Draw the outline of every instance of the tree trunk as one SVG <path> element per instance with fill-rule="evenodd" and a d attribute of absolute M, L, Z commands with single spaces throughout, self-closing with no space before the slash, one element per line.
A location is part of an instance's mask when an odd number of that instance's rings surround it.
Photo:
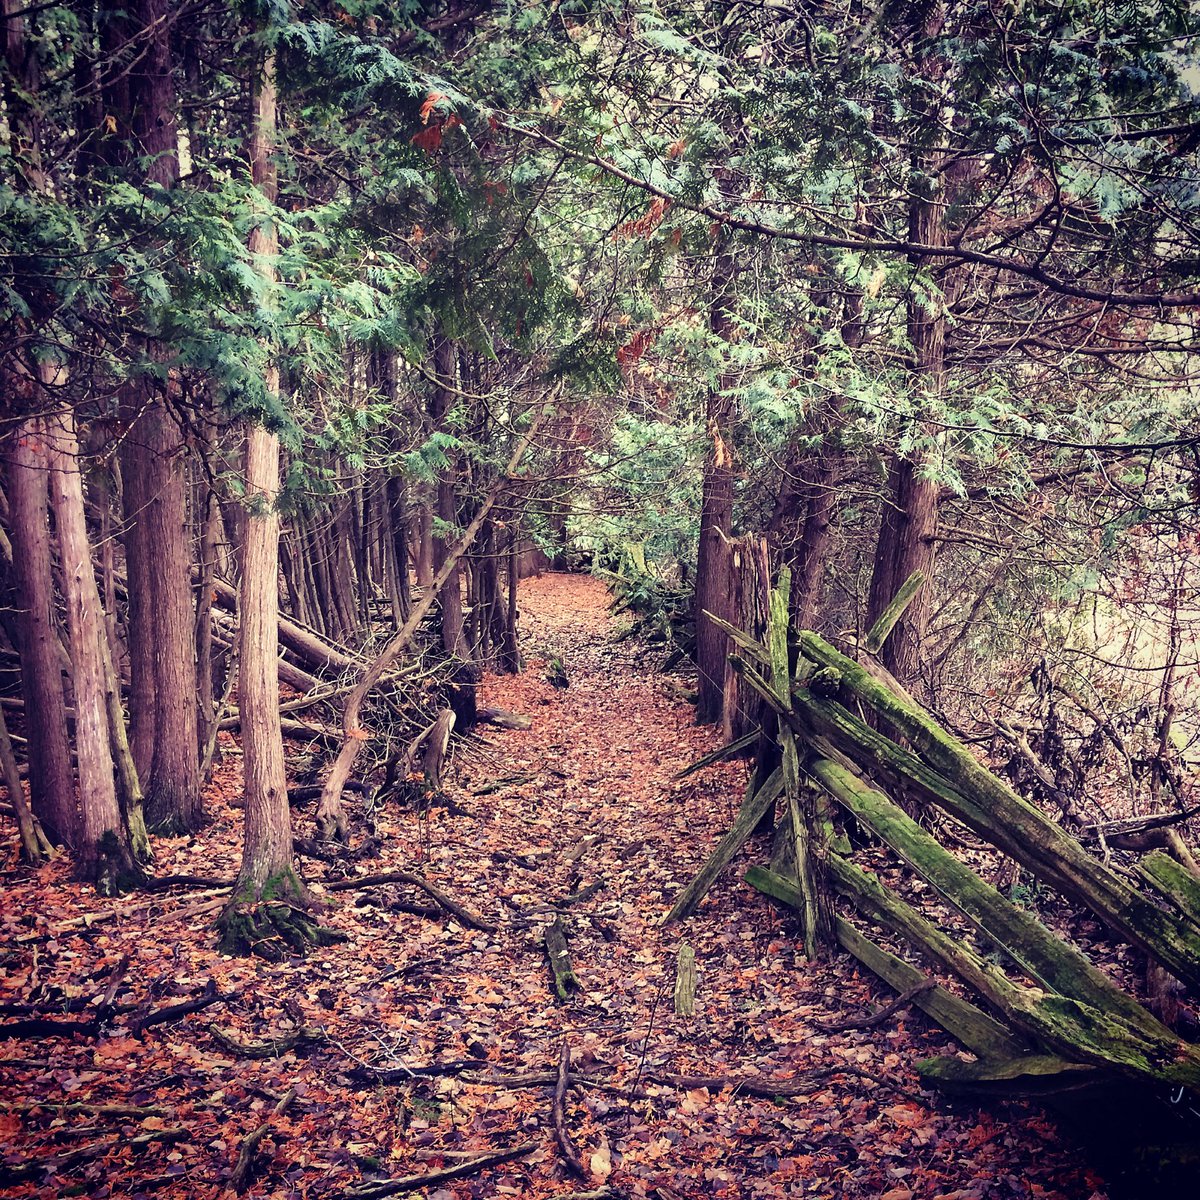
<path fill-rule="evenodd" d="M 199 692 L 195 656 L 195 618 L 191 591 L 186 496 L 186 482 L 180 430 L 161 399 L 154 402 L 139 424 L 149 444 L 149 502 L 144 517 L 147 523 L 144 547 L 152 566 L 151 581 L 155 692 L 154 748 L 146 790 L 146 815 L 151 828 L 175 834 L 195 830 L 205 822 L 199 768 L 199 740 L 196 699 Z"/>
<path fill-rule="evenodd" d="M 918 570 L 926 581 L 903 615 L 881 652 L 884 664 L 903 684 L 913 679 L 918 671 L 931 608 L 941 485 L 928 477 L 929 458 L 920 448 L 910 456 L 894 458 L 889 471 L 889 487 L 881 516 L 868 603 L 868 627 L 875 622 L 907 579 Z M 934 284 L 914 278 L 918 272 L 941 265 L 933 257 L 917 254 L 909 255 L 914 277 L 907 303 L 908 334 L 913 353 L 912 388 L 921 395 L 922 407 L 937 411 L 945 382 L 946 297 Z M 945 168 L 937 175 L 929 154 L 917 153 L 913 159 L 908 233 L 910 241 L 920 245 L 943 246 L 949 243 L 947 216 L 951 175 Z M 927 48 L 945 20 L 945 5 L 933 3 L 922 20 L 916 69 L 919 79 L 935 86 L 944 75 L 944 64 L 936 52 Z M 938 129 L 943 112 L 939 100 L 928 102 L 930 131 Z"/>
<path fill-rule="evenodd" d="M 144 877 L 136 864 L 117 798 L 110 738 L 103 649 L 105 636 L 102 608 L 93 568 L 85 514 L 74 412 L 66 407 L 49 419 L 48 438 L 51 495 L 61 556 L 61 576 L 73 665 L 75 713 L 75 739 L 79 776 L 80 831 L 76 852 L 80 878 L 94 881 L 100 894 L 116 894 L 138 885 Z M 62 385 L 63 370 L 46 362 L 41 368 L 43 382 L 49 394 Z"/>
<path fill-rule="evenodd" d="M 124 544 L 127 579 L 126 634 L 130 679 L 128 699 L 131 749 L 140 778 L 149 778 L 155 742 L 155 669 L 153 620 L 152 569 L 147 550 L 147 526 L 143 519 L 149 501 L 144 447 L 140 444 L 141 430 L 135 425 L 122 441 L 120 456 L 122 502 L 125 521 Z M 134 402 L 123 402 L 122 407 L 130 419 L 137 414 Z M 136 401 L 136 389 L 130 388 L 131 401 Z"/>
<path fill-rule="evenodd" d="M 703 724 L 721 721 L 728 640 L 722 629 L 704 614 L 709 613 L 728 621 L 732 620 L 729 573 L 733 502 L 733 464 L 728 438 L 732 404 L 725 392 L 732 381 L 722 372 L 715 387 L 709 390 L 706 405 L 707 434 L 710 444 L 704 467 L 695 596 L 698 685 L 697 722 Z M 731 254 L 722 251 L 715 260 L 713 284 L 714 294 L 710 311 L 710 329 L 717 339 L 726 340 L 730 332 L 731 282 L 734 270 Z"/>
<path fill-rule="evenodd" d="M 454 533 L 458 520 L 456 487 L 457 459 L 452 457 L 449 465 L 439 473 L 437 484 L 436 516 L 449 529 L 432 537 L 434 573 L 440 573 L 446 563 L 451 561 L 451 568 L 440 589 L 439 606 L 443 646 L 448 656 L 465 659 L 469 653 L 464 634 L 462 606 L 462 584 L 460 559 L 450 555 L 456 540 Z M 453 400 L 452 387 L 455 379 L 456 354 L 454 342 L 440 334 L 434 344 L 434 369 L 439 379 L 449 385 L 436 388 L 430 404 L 430 414 L 435 430 L 445 432 L 447 415 Z"/>
<path fill-rule="evenodd" d="M 244 767 L 245 829 L 242 861 L 232 900 L 218 921 L 222 949 L 228 953 L 256 953 L 269 958 L 282 957 L 281 941 L 298 949 L 315 938 L 315 927 L 298 910 L 307 904 L 307 895 L 295 871 L 279 705 L 278 676 L 278 586 L 280 517 L 277 507 L 280 461 L 279 438 L 260 424 L 246 424 L 244 460 L 246 509 L 242 523 L 241 599 L 239 610 L 239 701 Z M 255 83 L 250 152 L 253 180 L 267 201 L 273 204 L 277 190 L 273 161 L 276 109 L 273 55 L 266 57 Z M 278 244 L 274 228 L 264 221 L 253 227 L 249 248 L 263 276 L 272 281 Z M 273 394 L 279 390 L 279 371 L 273 361 L 266 367 L 265 386 Z"/>
<path fill-rule="evenodd" d="M 54 597 L 48 514 L 48 454 L 43 419 L 31 416 L 19 425 L 7 443 L 9 513 L 13 547 L 13 575 L 18 611 L 19 649 L 27 736 L 29 741 L 30 806 L 49 836 L 58 843 L 73 846 L 76 840 L 77 808 L 65 713 L 66 705 L 57 633 L 53 612 Z"/>
<path fill-rule="evenodd" d="M 51 856 L 53 849 L 36 816 L 32 813 L 21 781 L 18 767 L 2 709 L 0 707 L 0 771 L 18 826 L 23 861 L 31 865 L 39 865 Z"/>
<path fill-rule="evenodd" d="M 433 562 L 432 511 L 428 498 L 419 504 L 415 532 L 414 574 L 417 585 L 424 588 L 431 584 L 434 572 Z"/>

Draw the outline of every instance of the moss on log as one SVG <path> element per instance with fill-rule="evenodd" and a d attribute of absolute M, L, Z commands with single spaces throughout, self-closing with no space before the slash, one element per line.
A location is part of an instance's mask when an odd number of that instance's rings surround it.
<path fill-rule="evenodd" d="M 1114 984 L 1079 951 L 1050 932 L 1038 919 L 1015 905 L 956 858 L 882 793 L 866 786 L 843 767 L 825 758 L 810 762 L 809 771 L 843 806 L 894 850 L 903 861 L 965 915 L 978 929 L 1001 946 L 1029 975 L 1050 990 L 1085 1002 L 1104 1011 L 1113 1011 L 1157 1037 L 1173 1036 L 1154 1016 Z"/>
<path fill-rule="evenodd" d="M 992 828 L 1002 824 L 1006 843 L 1020 845 L 1019 861 L 1057 887 L 1089 907 L 1117 932 L 1188 983 L 1200 987 L 1200 934 L 1159 909 L 1102 863 L 1095 859 L 1073 838 L 979 763 L 967 748 L 940 728 L 927 712 L 878 683 L 869 672 L 809 631 L 800 635 L 802 651 L 813 661 L 838 670 L 843 684 L 908 738 L 919 755 L 948 781 L 954 790 L 973 799 L 991 820 Z"/>
<path fill-rule="evenodd" d="M 1164 851 L 1156 850 L 1142 857 L 1136 868 L 1139 876 L 1171 903 L 1177 910 L 1193 924 L 1200 928 L 1200 883 L 1181 863 Z"/>
<path fill-rule="evenodd" d="M 912 1002 L 973 1053 L 990 1058 L 1011 1058 L 1028 1051 L 1028 1044 L 1002 1024 L 974 1005 L 939 986 L 915 996 Z M 835 934 L 842 947 L 867 968 L 899 992 L 907 992 L 930 980 L 929 976 L 876 944 L 843 918 L 835 918 Z M 805 899 L 794 882 L 759 866 L 753 866 L 746 872 L 746 881 L 765 894 L 799 911 Z"/>
<path fill-rule="evenodd" d="M 839 885 L 865 912 L 906 938 L 968 984 L 1014 1026 L 1071 1060 L 1090 1063 L 1134 1077 L 1194 1088 L 1200 1087 L 1200 1049 L 1168 1033 L 1165 1037 L 1074 999 L 1018 986 L 979 955 L 937 927 L 888 890 L 877 878 L 839 856 L 830 856 L 831 873 Z"/>
<path fill-rule="evenodd" d="M 948 1093 L 982 1099 L 1017 1099 L 1057 1095 L 1093 1088 L 1112 1078 L 1091 1065 L 1071 1062 L 1053 1055 L 1027 1055 L 998 1061 L 989 1060 L 972 1062 L 949 1056 L 922 1060 L 916 1064 L 917 1071 L 925 1081 Z"/>
<path fill-rule="evenodd" d="M 555 990 L 560 1000 L 567 1001 L 572 990 L 578 990 L 581 986 L 574 971 L 564 927 L 558 918 L 544 930 L 543 938 L 551 968 Z"/>

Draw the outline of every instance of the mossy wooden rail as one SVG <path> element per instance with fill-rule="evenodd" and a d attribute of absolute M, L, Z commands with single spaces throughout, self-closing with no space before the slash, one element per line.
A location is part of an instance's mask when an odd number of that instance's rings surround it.
<path fill-rule="evenodd" d="M 967 986 L 982 1001 L 983 1009 L 941 986 L 928 986 L 912 1001 L 979 1057 L 977 1062 L 935 1059 L 919 1067 L 930 1081 L 951 1090 L 1040 1095 L 1069 1091 L 1118 1077 L 1200 1091 L 1200 1048 L 1179 1036 L 1071 944 L 992 886 L 946 848 L 887 793 L 891 789 L 907 803 L 937 807 L 958 820 L 1073 902 L 1092 910 L 1115 937 L 1137 948 L 1190 987 L 1200 987 L 1200 883 L 1160 850 L 1146 856 L 1135 870 L 1153 897 L 1098 858 L 985 767 L 889 677 L 873 658 L 888 630 L 881 621 L 869 634 L 856 660 L 807 630 L 791 636 L 786 623 L 787 571 L 782 571 L 770 605 L 770 623 L 764 642 L 725 625 L 737 652 L 730 658 L 771 717 L 763 725 L 777 730 L 779 767 L 762 779 L 757 771 L 732 828 L 665 918 L 669 921 L 691 914 L 763 817 L 781 803 L 772 867 L 750 867 L 746 882 L 798 912 L 808 954 L 836 943 L 900 992 L 933 982 L 922 970 L 885 949 L 832 909 L 831 896 L 838 892 L 853 911 L 908 943 L 920 956 Z M 943 911 L 927 916 L 877 875 L 852 861 L 849 843 L 834 829 L 833 808 L 843 811 L 882 842 L 901 871 L 924 881 L 966 924 L 947 926 Z M 911 580 L 886 613 L 892 625 L 915 590 Z M 851 709 L 871 710 L 879 729 Z"/>

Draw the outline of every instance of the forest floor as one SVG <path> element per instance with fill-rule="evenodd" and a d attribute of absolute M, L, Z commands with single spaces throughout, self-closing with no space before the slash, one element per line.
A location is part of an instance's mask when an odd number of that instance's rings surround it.
<path fill-rule="evenodd" d="M 280 964 L 220 957 L 211 928 L 220 895 L 180 890 L 104 903 L 71 881 L 63 862 L 33 872 L 15 865 L 15 833 L 5 824 L 0 925 L 0 1196 L 211 1197 L 228 1192 L 241 1155 L 250 1196 L 376 1198 L 401 1192 L 400 1181 L 464 1168 L 466 1179 L 410 1180 L 402 1189 L 429 1197 L 804 1197 L 966 1198 L 1104 1196 L 1103 1186 L 1035 1108 L 982 1109 L 922 1091 L 913 1062 L 955 1046 L 913 1010 L 866 1031 L 822 1031 L 893 999 L 844 957 L 813 965 L 804 960 L 792 921 L 739 881 L 740 869 L 769 851 L 753 844 L 688 922 L 663 930 L 659 919 L 727 826 L 746 782 L 743 764 L 719 764 L 679 782 L 676 772 L 718 745 L 656 672 L 653 652 L 616 634 L 605 588 L 591 578 L 551 575 L 522 584 L 524 675 L 486 679 L 480 701 L 532 716 L 529 731 L 485 730 L 459 752 L 449 790 L 461 812 L 434 807 L 425 818 L 390 805 L 373 816 L 379 853 L 341 866 L 307 860 L 305 875 L 347 941 Z M 231 739 L 212 788 L 213 823 L 196 838 L 159 841 L 157 873 L 231 877 L 237 866 L 241 811 L 233 807 L 241 760 Z M 416 870 L 494 930 L 428 909 L 428 897 L 400 884 L 331 890 L 338 877 Z M 581 987 L 565 1004 L 554 995 L 541 934 L 559 909 Z M 695 948 L 699 982 L 696 1016 L 677 1017 L 672 996 L 681 942 Z M 562 1120 L 584 1174 L 571 1173 L 554 1135 L 553 1098 L 564 1045 L 572 1067 Z M 524 1155 L 480 1169 L 473 1156 L 524 1146 Z M 552 687 L 545 670 L 555 656 L 566 666 L 570 687 Z M 102 997 L 109 1005 L 98 1030 L 40 1023 L 94 1021 Z M 185 1016 L 164 1011 L 186 1001 L 208 1002 Z M 310 833 L 311 809 L 296 809 L 298 832 Z"/>

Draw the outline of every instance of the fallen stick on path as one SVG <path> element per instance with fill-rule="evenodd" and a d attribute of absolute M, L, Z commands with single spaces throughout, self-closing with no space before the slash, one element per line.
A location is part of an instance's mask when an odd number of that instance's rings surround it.
<path fill-rule="evenodd" d="M 566 1127 L 565 1114 L 565 1097 L 571 1082 L 569 1044 L 564 1041 L 559 1060 L 557 1078 L 552 1104 L 552 1121 L 557 1143 L 564 1160 L 571 1171 L 581 1178 L 587 1178 L 587 1174 L 576 1148 Z"/>
<path fill-rule="evenodd" d="M 334 881 L 325 883 L 326 888 L 331 891 L 351 890 L 390 884 L 407 884 L 423 890 L 448 912 L 470 927 L 489 932 L 496 932 L 497 926 L 453 900 L 442 891 L 419 875 L 411 872 L 392 872 L 382 874 Z"/>
<path fill-rule="evenodd" d="M 892 1001 L 867 1017 L 834 1023 L 825 1023 L 813 1022 L 814 1028 L 829 1033 L 871 1029 L 877 1027 L 935 987 L 934 981 L 927 979 L 906 990 Z"/>
<path fill-rule="evenodd" d="M 229 1180 L 228 1187 L 240 1195 L 245 1191 L 249 1184 L 252 1165 L 257 1147 L 270 1129 L 275 1119 L 281 1116 L 296 1098 L 298 1089 L 294 1086 L 278 1101 L 267 1120 L 250 1133 L 242 1142 L 235 1166 Z"/>
<path fill-rule="evenodd" d="M 427 1188 L 436 1184 L 469 1177 L 489 1167 L 518 1158 L 530 1153 L 537 1148 L 537 1142 L 529 1142 L 517 1147 L 481 1155 L 448 1168 L 426 1174 L 407 1176 L 399 1179 L 349 1188 L 343 1194 L 351 1200 L 381 1200 L 385 1197 Z"/>

